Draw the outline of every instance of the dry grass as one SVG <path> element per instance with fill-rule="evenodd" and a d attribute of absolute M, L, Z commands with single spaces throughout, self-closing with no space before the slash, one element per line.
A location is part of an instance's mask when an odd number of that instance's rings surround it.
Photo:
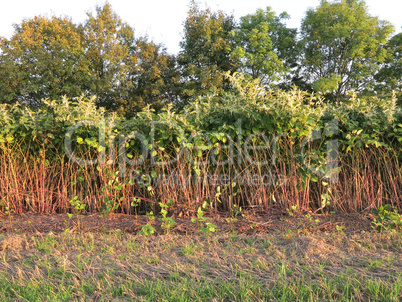
<path fill-rule="evenodd" d="M 402 235 L 397 233 L 367 233 L 348 236 L 327 233 L 302 235 L 291 238 L 273 234 L 260 234 L 251 236 L 228 233 L 211 236 L 195 236 L 165 235 L 146 238 L 142 236 L 127 234 L 117 230 L 107 233 L 77 233 L 65 232 L 57 235 L 52 233 L 28 237 L 23 235 L 6 236 L 0 239 L 1 253 L 0 271 L 1 301 L 31 300 L 36 294 L 35 301 L 69 301 L 74 298 L 80 301 L 142 300 L 157 301 L 193 301 L 197 300 L 236 301 L 283 300 L 286 296 L 290 300 L 347 300 L 365 301 L 369 300 L 396 301 L 402 297 Z M 31 292 L 25 292 L 23 288 L 31 288 Z M 378 292 L 373 291 L 376 286 L 380 286 Z M 306 288 L 312 294 L 307 296 Z M 349 292 L 351 286 L 356 286 Z"/>

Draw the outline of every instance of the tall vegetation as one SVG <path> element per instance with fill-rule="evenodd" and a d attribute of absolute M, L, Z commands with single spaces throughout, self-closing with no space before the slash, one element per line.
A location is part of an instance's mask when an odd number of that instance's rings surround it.
<path fill-rule="evenodd" d="M 235 60 L 239 61 L 239 70 L 244 73 L 251 76 L 253 79 L 258 78 L 263 84 L 268 85 L 278 80 L 289 71 L 290 67 L 293 67 L 296 62 L 296 53 L 297 49 L 296 36 L 297 32 L 296 29 L 291 29 L 287 28 L 283 21 L 290 17 L 285 12 L 278 17 L 268 6 L 265 11 L 261 9 L 257 10 L 254 14 L 250 14 L 242 17 L 239 25 L 234 32 L 234 46 L 231 55 Z"/>
<path fill-rule="evenodd" d="M 87 60 L 91 72 L 90 87 L 90 91 L 97 96 L 97 103 L 105 108 L 115 110 L 121 110 L 122 106 L 128 98 L 128 90 L 130 86 L 130 82 L 127 76 L 130 72 L 131 66 L 135 64 L 132 49 L 134 42 L 134 31 L 127 23 L 123 22 L 117 14 L 112 11 L 110 4 L 106 3 L 103 7 L 96 7 L 96 14 L 88 13 L 88 19 L 83 26 L 85 37 L 83 41 L 85 43 Z"/>
<path fill-rule="evenodd" d="M 392 90 L 400 90 L 400 53 L 401 43 L 400 34 L 391 37 L 393 27 L 388 23 L 370 15 L 364 1 L 323 0 L 318 7 L 309 9 L 301 25 L 300 40 L 296 29 L 286 27 L 287 12 L 276 15 L 269 6 L 236 20 L 233 15 L 203 7 L 199 3 L 192 1 L 184 24 L 181 50 L 177 55 L 168 53 L 162 45 L 143 37 L 135 37 L 133 28 L 121 19 L 107 2 L 87 15 L 87 20 L 82 24 L 75 24 L 66 17 L 35 17 L 16 24 L 13 36 L 9 39 L 0 38 L 0 102 L 13 104 L 17 102 L 36 107 L 40 105 L 43 98 L 56 99 L 65 95 L 69 98 L 97 95 L 96 104 L 125 117 L 130 117 L 148 105 L 158 112 L 164 103 L 172 103 L 181 108 L 189 101 L 213 92 L 222 93 L 230 91 L 233 87 L 222 74 L 229 71 L 242 73 L 270 88 L 280 87 L 289 90 L 295 85 L 304 90 L 320 92 L 330 99 L 340 101 L 348 100 L 348 92 L 353 91 L 361 96 L 377 93 L 391 95 Z"/>
<path fill-rule="evenodd" d="M 234 88 L 232 93 L 223 95 L 211 94 L 187 105 L 181 114 L 174 113 L 171 107 L 165 107 L 159 115 L 148 109 L 127 120 L 105 115 L 103 111 L 96 108 L 93 100 L 80 99 L 74 103 L 66 99 L 44 103 L 47 107 L 35 111 L 16 105 L 1 105 L 1 109 L 0 157 L 1 163 L 0 193 L 3 204 L 17 212 L 31 210 L 42 212 L 64 212 L 70 209 L 69 201 L 77 195 L 89 211 L 108 209 L 130 213 L 134 211 L 132 202 L 140 200 L 142 209 L 173 200 L 178 207 L 195 210 L 205 202 L 213 208 L 225 210 L 234 206 L 285 209 L 291 207 L 324 211 L 360 211 L 388 204 L 401 208 L 402 177 L 400 168 L 402 132 L 402 113 L 395 106 L 395 99 L 383 100 L 379 99 L 361 100 L 354 96 L 351 105 L 326 105 L 321 98 L 296 90 L 288 91 L 264 91 L 257 79 L 250 82 L 240 75 L 226 75 Z M 336 166 L 329 162 L 331 158 L 337 161 Z M 336 156 L 330 155 L 336 145 Z"/>
<path fill-rule="evenodd" d="M 89 14 L 84 25 L 73 24 L 69 18 L 37 17 L 17 24 L 12 38 L 0 40 L 0 204 L 3 210 L 19 212 L 30 210 L 45 213 L 71 211 L 71 200 L 80 200 L 88 211 L 132 213 L 138 201 L 142 210 L 172 201 L 179 207 L 192 210 L 206 204 L 217 210 L 227 210 L 234 206 L 287 209 L 293 207 L 318 211 L 359 211 L 389 204 L 401 210 L 402 174 L 401 170 L 402 114 L 398 102 L 401 76 L 400 67 L 401 34 L 390 38 L 392 26 L 369 15 L 363 1 L 324 1 L 316 8 L 308 11 L 302 25 L 302 40 L 297 40 L 297 31 L 286 26 L 286 12 L 277 16 L 269 7 L 243 17 L 237 22 L 233 16 L 206 8 L 193 1 L 184 24 L 184 34 L 179 55 L 168 54 L 164 46 L 144 37 L 136 37 L 133 29 L 116 14 L 108 3 Z"/>
<path fill-rule="evenodd" d="M 29 20 L 25 20 L 20 24 L 15 25 L 15 31 L 10 40 L 2 39 L 0 43 L 1 52 L 0 59 L 0 98 L 2 102 L 14 103 L 18 101 L 33 106 L 38 106 L 42 98 L 57 98 L 65 94 L 72 97 L 78 96 L 86 91 L 89 78 L 89 70 L 84 56 L 85 48 L 82 42 L 83 31 L 68 19 L 53 17 L 49 19 L 39 16 Z"/>
<path fill-rule="evenodd" d="M 36 17 L 31 20 L 26 20 L 15 26 L 15 31 L 11 39 L 1 38 L 0 43 L 0 102 L 13 104 L 17 102 L 34 107 L 40 106 L 43 99 L 58 99 L 65 95 L 70 98 L 93 95 L 97 96 L 96 104 L 105 108 L 109 111 L 115 111 L 124 116 L 131 116 L 142 108 L 148 105 L 160 108 L 162 103 L 174 100 L 178 103 L 180 77 L 174 56 L 168 55 L 163 46 L 143 37 L 135 38 L 133 29 L 113 11 L 110 4 L 106 3 L 103 7 L 97 7 L 94 14 L 90 13 L 84 25 L 77 25 L 67 18 L 50 17 L 52 18 Z"/>
<path fill-rule="evenodd" d="M 379 72 L 375 75 L 376 85 L 374 88 L 375 89 L 382 93 L 388 93 L 389 95 L 391 89 L 396 91 L 398 95 L 398 100 L 402 106 L 402 33 L 399 33 L 391 38 L 385 47 L 386 47 L 390 54 L 383 63 Z"/>
<path fill-rule="evenodd" d="M 309 75 L 308 79 L 313 82 L 314 90 L 331 94 L 338 102 L 351 90 L 358 92 L 368 88 L 374 81 L 372 76 L 379 68 L 379 64 L 384 62 L 388 55 L 388 50 L 383 47 L 393 30 L 393 26 L 389 22 L 383 21 L 369 15 L 364 1 L 358 0 L 346 0 L 330 2 L 323 0 L 317 9 L 309 9 L 302 23 L 301 33 L 305 47 L 303 63 L 307 66 L 306 71 Z"/>
<path fill-rule="evenodd" d="M 179 63 L 183 70 L 183 75 L 185 94 L 189 96 L 205 95 L 210 92 L 215 91 L 222 91 L 225 87 L 225 80 L 221 73 L 223 72 L 236 70 L 236 62 L 232 60 L 230 55 L 232 46 L 231 33 L 235 26 L 234 17 L 221 11 L 215 12 L 208 8 L 203 10 L 196 1 L 192 1 L 191 5 L 187 18 L 184 23 L 184 37 L 180 44 L 182 50 L 179 54 Z"/>

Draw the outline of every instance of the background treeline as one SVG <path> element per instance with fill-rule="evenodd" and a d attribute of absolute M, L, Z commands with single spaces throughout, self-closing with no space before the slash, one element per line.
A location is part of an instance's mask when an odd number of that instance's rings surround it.
<path fill-rule="evenodd" d="M 213 92 L 218 94 L 233 88 L 222 74 L 229 71 L 242 73 L 250 79 L 258 79 L 265 88 L 290 90 L 293 85 L 310 92 L 314 91 L 324 94 L 329 101 L 345 101 L 349 99 L 347 92 L 352 90 L 362 97 L 375 94 L 388 95 L 396 89 L 400 101 L 402 70 L 401 61 L 402 33 L 392 36 L 394 28 L 390 23 L 369 15 L 364 1 L 342 1 L 322 1 L 319 7 L 307 11 L 299 30 L 287 27 L 285 21 L 290 17 L 285 13 L 278 15 L 269 8 L 258 10 L 237 20 L 230 14 L 201 7 L 198 3 L 192 1 L 184 25 L 184 33 L 178 54 L 170 55 L 162 45 L 143 37 L 136 37 L 133 29 L 116 14 L 108 2 L 89 14 L 84 24 L 75 24 L 67 17 L 36 17 L 15 25 L 15 30 L 11 39 L 0 39 L 0 103 L 20 103 L 36 107 L 40 105 L 42 99 L 57 99 L 64 95 L 70 98 L 97 95 L 96 104 L 125 117 L 130 117 L 148 105 L 158 111 L 167 103 L 175 104 L 178 109 L 197 98 Z"/>

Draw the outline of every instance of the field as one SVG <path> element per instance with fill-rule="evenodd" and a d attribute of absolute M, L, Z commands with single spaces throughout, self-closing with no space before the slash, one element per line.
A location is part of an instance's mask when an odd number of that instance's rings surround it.
<path fill-rule="evenodd" d="M 0 221 L 0 247 L 1 251 L 0 272 L 0 301 L 400 301 L 402 297 L 402 232 L 375 232 L 371 227 L 372 215 L 327 215 L 276 213 L 257 215 L 244 211 L 235 221 L 227 220 L 231 215 L 219 214 L 210 220 L 219 230 L 204 235 L 188 218 L 175 218 L 176 224 L 168 231 L 162 228 L 158 220 L 154 220 L 155 234 L 148 236 L 139 233 L 141 225 L 147 224 L 148 217 L 116 214 L 103 218 L 97 214 L 84 216 L 80 219 L 69 219 L 67 215 L 17 215 L 11 218 L 3 216 Z"/>
<path fill-rule="evenodd" d="M 0 301 L 334 301 L 400 301 L 402 297 L 402 216 L 397 213 L 402 211 L 402 112 L 396 103 L 396 97 L 359 99 L 354 94 L 343 104 L 326 102 L 322 97 L 294 89 L 290 91 L 265 91 L 257 84 L 237 75 L 228 76 L 234 90 L 222 95 L 209 95 L 194 101 L 179 112 L 169 105 L 157 115 L 147 108 L 129 120 L 95 107 L 94 98 L 47 100 L 36 110 L 19 105 L 0 105 L 0 188 Z"/>
<path fill-rule="evenodd" d="M 179 53 L 171 54 L 165 46 L 140 35 L 116 14 L 108 2 L 87 13 L 87 20 L 76 24 L 66 16 L 38 16 L 15 23 L 12 38 L 0 37 L 0 301 L 402 301 L 402 82 L 401 53 L 402 37 L 389 22 L 370 15 L 365 1 L 323 1 L 315 8 L 308 9 L 299 29 L 287 27 L 288 13 L 277 14 L 269 7 L 241 17 L 208 8 L 196 0 L 191 0 L 183 27 Z"/>

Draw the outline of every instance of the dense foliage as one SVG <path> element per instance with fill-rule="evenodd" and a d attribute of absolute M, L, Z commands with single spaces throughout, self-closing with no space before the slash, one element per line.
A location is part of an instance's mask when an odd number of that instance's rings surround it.
<path fill-rule="evenodd" d="M 349 1 L 329 2 L 324 0 L 318 8 L 308 10 L 306 16 L 303 21 L 301 33 L 303 38 L 302 42 L 305 48 L 305 57 L 303 62 L 307 67 L 307 72 L 314 83 L 315 90 L 332 93 L 338 101 L 350 90 L 360 91 L 371 87 L 374 82 L 372 76 L 379 69 L 380 63 L 384 62 L 389 55 L 389 50 L 384 46 L 394 27 L 388 22 L 379 20 L 369 15 L 364 1 L 354 0 Z"/>
<path fill-rule="evenodd" d="M 303 90 L 324 93 L 329 100 L 343 101 L 348 99 L 348 92 L 353 91 L 361 97 L 377 94 L 390 96 L 393 90 L 397 90 L 397 99 L 401 99 L 400 34 L 392 37 L 393 27 L 387 22 L 369 15 L 364 0 L 342 0 L 330 1 L 323 0 L 318 7 L 307 10 L 298 39 L 297 29 L 288 28 L 285 20 L 290 17 L 284 12 L 278 15 L 269 7 L 260 9 L 237 20 L 231 15 L 221 11 L 214 12 L 192 0 L 184 25 L 179 54 L 168 54 L 162 45 L 143 37 L 135 37 L 134 30 L 115 13 L 108 2 L 88 15 L 87 20 L 81 24 L 75 24 L 66 17 L 46 17 L 38 16 L 15 25 L 15 31 L 10 39 L 0 38 L 0 102 L 14 104 L 18 102 L 34 107 L 40 106 L 43 98 L 58 99 L 65 95 L 70 98 L 97 95 L 96 104 L 125 117 L 131 117 L 148 105 L 157 112 L 168 102 L 180 109 L 187 103 L 214 92 L 220 94 L 230 92 L 233 88 L 222 74 L 229 71 L 242 73 L 252 79 L 258 79 L 265 88 L 279 88 L 291 90 L 294 84 Z"/>
<path fill-rule="evenodd" d="M 218 209 L 230 209 L 233 205 L 286 208 L 294 205 L 299 209 L 358 211 L 384 204 L 401 207 L 402 173 L 400 168 L 402 133 L 402 112 L 395 106 L 396 99 L 358 99 L 354 94 L 348 104 L 338 105 L 328 104 L 321 98 L 295 89 L 291 91 L 265 91 L 258 83 L 258 79 L 249 82 L 243 75 L 226 74 L 226 78 L 234 87 L 232 92 L 221 95 L 211 94 L 188 104 L 179 115 L 169 106 L 163 108 L 161 114 L 154 114 L 150 108 L 140 112 L 130 119 L 120 119 L 95 108 L 94 99 L 44 101 L 44 108 L 33 110 L 17 105 L 2 105 L 0 118 L 3 125 L 0 135 L 0 155 L 1 165 L 0 192 L 2 203 L 18 212 L 29 209 L 41 212 L 66 211 L 69 207 L 68 201 L 77 196 L 87 205 L 87 210 L 113 209 L 129 213 L 133 211 L 132 202 L 143 200 L 142 207 L 153 203 L 174 201 L 177 206 L 194 209 L 205 203 Z"/>
<path fill-rule="evenodd" d="M 184 92 L 187 97 L 203 95 L 213 91 L 221 91 L 228 87 L 225 84 L 225 80 L 221 73 L 223 72 L 236 70 L 236 62 L 231 59 L 230 54 L 232 45 L 231 34 L 235 27 L 235 22 L 233 16 L 230 16 L 221 11 L 217 12 L 213 12 L 209 9 L 202 10 L 197 3 L 193 1 L 189 11 L 188 16 L 184 24 L 184 36 L 180 45 L 182 49 L 178 57 L 180 66 L 183 68 Z"/>
<path fill-rule="evenodd" d="M 360 211 L 388 204 L 401 210 L 402 174 L 402 115 L 399 101 L 401 97 L 401 33 L 391 38 L 392 26 L 369 15 L 363 0 L 322 1 L 316 9 L 309 9 L 303 21 L 300 41 L 296 30 L 286 27 L 287 13 L 276 15 L 268 6 L 238 20 L 222 11 L 215 12 L 192 1 L 185 25 L 179 55 L 168 54 L 162 45 L 134 35 L 134 30 L 116 14 L 108 3 L 89 14 L 84 24 L 75 24 L 68 18 L 39 16 L 16 25 L 14 36 L 0 40 L 0 204 L 2 211 L 68 212 L 78 200 L 80 210 L 109 212 L 118 211 L 132 213 L 135 209 L 146 210 L 150 205 L 171 204 L 194 211 L 201 206 L 227 210 L 234 206 L 325 211 Z"/>
<path fill-rule="evenodd" d="M 97 95 L 96 104 L 110 111 L 115 111 L 122 115 L 130 116 L 145 106 L 152 105 L 157 109 L 165 102 L 172 102 L 176 97 L 180 76 L 175 65 L 176 59 L 167 53 L 162 46 L 144 37 L 135 38 L 133 29 L 112 10 L 111 5 L 107 3 L 102 7 L 97 7 L 95 14 L 89 13 L 87 21 L 81 25 L 74 24 L 67 18 L 53 18 L 37 17 L 31 20 L 25 20 L 15 26 L 15 31 L 11 39 L 1 38 L 0 43 L 0 103 L 13 103 L 17 102 L 34 107 L 40 106 L 43 98 L 56 99 L 65 95 L 72 99 L 73 97 Z"/>

